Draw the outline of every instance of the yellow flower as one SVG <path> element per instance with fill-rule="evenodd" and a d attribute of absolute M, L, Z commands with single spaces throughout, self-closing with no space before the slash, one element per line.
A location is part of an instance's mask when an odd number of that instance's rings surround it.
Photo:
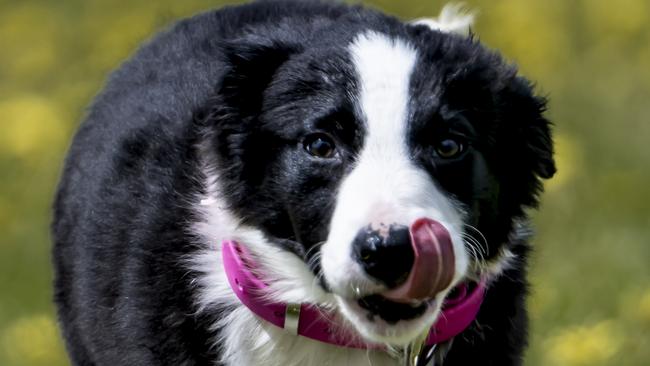
<path fill-rule="evenodd" d="M 3 332 L 1 341 L 3 350 L 11 364 L 20 365 L 38 365 L 63 364 L 64 357 L 58 331 L 55 323 L 51 317 L 44 315 L 36 315 L 36 316 L 19 319 L 12 324 Z"/>
<path fill-rule="evenodd" d="M 33 95 L 18 97 L 0 102 L 0 126 L 2 130 L 0 137 L 0 152 L 4 151 L 12 155 L 25 158 L 35 153 L 49 151 L 54 145 L 59 146 L 67 135 L 66 127 L 63 123 L 57 110 L 53 104 L 47 100 Z"/>
<path fill-rule="evenodd" d="M 588 365 L 592 366 L 605 363 L 615 355 L 620 349 L 624 340 L 624 335 L 616 326 L 614 322 L 610 320 L 604 320 L 592 326 L 582 326 L 572 327 L 561 331 L 556 335 L 550 338 L 546 342 L 547 354 L 548 360 L 545 364 L 559 366 L 571 366 Z"/>
<path fill-rule="evenodd" d="M 639 319 L 640 319 L 650 324 L 650 289 L 649 289 L 645 291 L 645 292 L 642 296 L 639 301 L 638 314 Z"/>

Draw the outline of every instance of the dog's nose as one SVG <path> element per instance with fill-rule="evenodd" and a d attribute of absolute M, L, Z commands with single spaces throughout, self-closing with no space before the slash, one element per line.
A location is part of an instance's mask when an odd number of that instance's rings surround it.
<path fill-rule="evenodd" d="M 353 242 L 353 248 L 356 259 L 362 266 L 366 273 L 380 281 L 389 288 L 394 288 L 405 282 L 414 263 L 414 252 L 412 247 L 409 229 L 407 226 L 397 225 L 391 225 L 387 230 L 376 230 L 369 227 L 360 230 Z"/>

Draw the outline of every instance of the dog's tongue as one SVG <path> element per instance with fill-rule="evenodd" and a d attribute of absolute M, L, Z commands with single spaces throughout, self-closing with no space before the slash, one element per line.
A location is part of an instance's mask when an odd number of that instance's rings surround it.
<path fill-rule="evenodd" d="M 398 287 L 382 294 L 385 297 L 391 300 L 401 302 L 409 302 L 415 300 L 424 300 L 432 298 L 439 292 L 448 287 L 453 278 L 455 270 L 455 259 L 450 234 L 440 222 L 426 218 L 420 218 L 411 225 L 410 232 L 411 240 L 414 253 L 414 264 L 406 281 Z"/>

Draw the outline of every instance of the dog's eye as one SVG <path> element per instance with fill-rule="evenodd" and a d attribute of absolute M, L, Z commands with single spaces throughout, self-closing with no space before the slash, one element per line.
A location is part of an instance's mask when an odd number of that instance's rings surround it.
<path fill-rule="evenodd" d="M 336 150 L 334 142 L 330 137 L 324 134 L 314 134 L 307 137 L 304 144 L 306 151 L 310 153 L 313 156 L 321 158 L 332 158 L 335 154 Z"/>
<path fill-rule="evenodd" d="M 439 156 L 446 159 L 453 158 L 458 156 L 464 151 L 465 147 L 462 143 L 456 140 L 448 138 L 438 142 L 435 147 L 438 155 Z"/>

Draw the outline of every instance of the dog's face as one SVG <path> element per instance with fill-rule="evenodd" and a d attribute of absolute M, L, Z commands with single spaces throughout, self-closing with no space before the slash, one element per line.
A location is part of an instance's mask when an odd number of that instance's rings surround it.
<path fill-rule="evenodd" d="M 550 177 L 554 171 L 548 123 L 542 116 L 544 101 L 534 96 L 529 83 L 516 75 L 516 70 L 469 38 L 432 31 L 427 28 L 393 24 L 389 30 L 339 31 L 335 37 L 304 35 L 308 40 L 287 39 L 286 31 L 268 38 L 249 37 L 227 46 L 229 69 L 208 118 L 219 168 L 221 190 L 234 216 L 245 225 L 263 233 L 270 251 L 281 247 L 287 255 L 302 259 L 300 273 L 309 268 L 313 278 L 334 299 L 339 312 L 368 340 L 405 345 L 434 322 L 445 297 L 457 283 L 480 276 L 503 264 L 508 256 L 507 240 L 514 219 L 522 217 L 524 207 L 535 205 L 541 178 Z"/>

